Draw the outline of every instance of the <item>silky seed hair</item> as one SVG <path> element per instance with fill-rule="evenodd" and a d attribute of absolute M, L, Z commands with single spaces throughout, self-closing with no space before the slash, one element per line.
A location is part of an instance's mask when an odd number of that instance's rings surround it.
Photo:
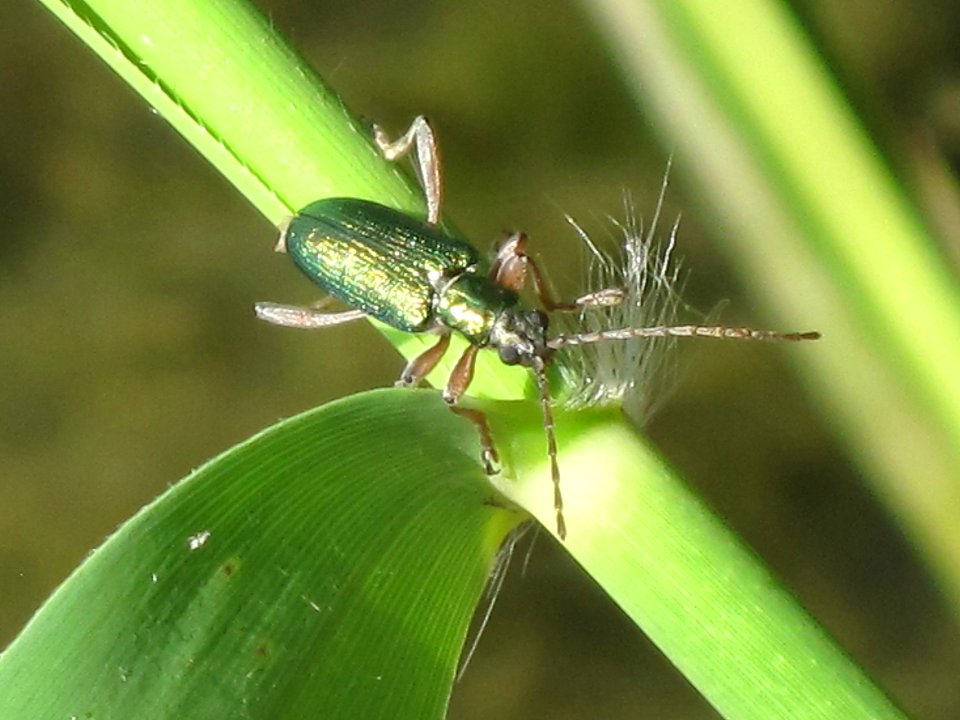
<path fill-rule="evenodd" d="M 580 238 L 589 256 L 586 284 L 588 288 L 621 287 L 625 292 L 623 302 L 607 308 L 582 310 L 566 322 L 554 314 L 564 333 L 592 333 L 614 328 L 672 325 L 683 303 L 680 294 L 682 283 L 680 263 L 673 259 L 679 218 L 662 238 L 657 237 L 667 182 L 665 174 L 653 216 L 646 230 L 629 193 L 624 194 L 624 220 L 609 219 L 614 231 L 620 238 L 619 248 L 613 253 L 601 251 L 585 230 L 571 218 L 566 218 Z M 635 422 L 643 423 L 667 396 L 676 379 L 676 366 L 668 361 L 678 338 L 669 336 L 587 344 L 560 351 L 555 360 L 568 392 L 561 400 L 565 407 L 578 409 L 619 403 Z"/>
<path fill-rule="evenodd" d="M 654 241 L 666 186 L 665 176 L 650 227 L 645 232 L 629 194 L 624 194 L 625 220 L 610 219 L 622 241 L 616 255 L 602 252 L 582 227 L 570 217 L 565 217 L 577 233 L 589 255 L 586 287 L 591 288 L 623 288 L 626 294 L 622 302 L 609 308 L 584 310 L 579 313 L 554 313 L 551 320 L 566 332 L 592 332 L 619 327 L 640 327 L 671 324 L 681 304 L 679 292 L 680 265 L 673 260 L 677 223 L 673 224 L 663 244 Z M 587 344 L 559 352 L 553 362 L 563 377 L 568 391 L 562 402 L 565 407 L 574 408 L 620 403 L 631 418 L 642 421 L 654 408 L 654 402 L 662 399 L 665 393 L 651 391 L 651 386 L 662 382 L 669 366 L 666 361 L 677 337 L 656 337 Z M 483 605 L 475 617 L 473 638 L 464 648 L 456 678 L 459 683 L 469 666 L 492 613 L 518 542 L 532 528 L 534 540 L 538 534 L 535 524 L 523 523 L 511 533 L 498 552 L 488 580 Z M 553 427 L 547 387 L 540 381 L 541 368 L 536 370 L 541 404 L 546 403 L 545 414 Z M 551 442 L 548 452 L 557 493 L 556 446 Z M 524 565 L 529 561 L 533 546 L 532 540 Z"/>

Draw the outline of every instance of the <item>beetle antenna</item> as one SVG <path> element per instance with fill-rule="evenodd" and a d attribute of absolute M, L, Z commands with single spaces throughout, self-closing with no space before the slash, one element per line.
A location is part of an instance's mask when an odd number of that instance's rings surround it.
<path fill-rule="evenodd" d="M 822 335 L 817 331 L 784 333 L 740 327 L 686 325 L 684 326 L 657 326 L 641 328 L 624 328 L 569 335 L 561 335 L 551 339 L 547 343 L 548 347 L 555 350 L 560 348 L 612 340 L 625 340 L 635 338 L 672 337 L 702 337 L 762 341 L 788 341 L 793 342 L 819 339 Z"/>
<path fill-rule="evenodd" d="M 566 527 L 563 512 L 563 502 L 560 484 L 560 476 L 557 458 L 557 447 L 554 418 L 548 380 L 546 375 L 545 364 L 541 359 L 537 358 L 538 362 L 532 367 L 537 382 L 547 444 L 548 453 L 551 469 L 551 474 L 554 490 L 554 504 L 558 537 L 563 541 L 566 536 Z"/>

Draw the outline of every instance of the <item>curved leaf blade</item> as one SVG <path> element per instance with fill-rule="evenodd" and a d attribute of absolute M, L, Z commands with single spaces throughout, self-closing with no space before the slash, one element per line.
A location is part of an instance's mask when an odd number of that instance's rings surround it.
<path fill-rule="evenodd" d="M 435 393 L 386 390 L 350 397 L 283 422 L 207 463 L 125 524 L 57 591 L 0 660 L 0 717 L 205 717 L 313 718 L 321 714 L 337 717 L 442 717 L 466 629 L 504 535 L 522 518 L 489 505 L 492 490 L 477 465 L 478 449 L 474 428 L 448 411 Z"/>

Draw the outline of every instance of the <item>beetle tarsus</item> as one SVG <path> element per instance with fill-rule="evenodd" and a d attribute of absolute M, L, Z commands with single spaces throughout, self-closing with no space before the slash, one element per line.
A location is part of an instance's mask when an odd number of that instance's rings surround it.
<path fill-rule="evenodd" d="M 426 117 L 418 116 L 413 121 L 405 134 L 395 141 L 391 141 L 383 129 L 375 124 L 373 128 L 375 141 L 385 158 L 391 161 L 397 161 L 413 151 L 415 155 L 414 160 L 424 192 L 427 205 L 427 219 L 430 224 L 438 224 L 442 208 L 442 190 L 441 167 L 438 145 L 430 123 Z"/>
<path fill-rule="evenodd" d="M 499 455 L 495 445 L 486 415 L 482 411 L 471 408 L 466 408 L 455 405 L 450 405 L 451 411 L 471 422 L 476 429 L 480 439 L 481 447 L 481 459 L 486 475 L 499 475 Z"/>

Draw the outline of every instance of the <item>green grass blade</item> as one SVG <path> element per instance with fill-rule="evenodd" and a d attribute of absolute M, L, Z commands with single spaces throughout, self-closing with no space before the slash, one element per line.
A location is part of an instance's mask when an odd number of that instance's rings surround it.
<path fill-rule="evenodd" d="M 357 121 L 251 3 L 240 0 L 162 0 L 151 3 L 132 3 L 125 0 L 40 0 L 134 89 L 275 225 L 317 198 L 338 196 L 365 198 L 413 212 L 424 212 L 423 195 L 395 164 L 385 161 L 372 143 L 370 130 Z M 521 368 L 509 368 L 486 354 L 479 358 L 473 394 L 497 398 L 515 398 L 523 396 L 528 378 Z M 377 325 L 408 359 L 418 354 L 430 343 L 430 338 L 393 331 Z M 429 378 L 441 385 L 466 344 L 456 338 L 446 359 Z"/>
<path fill-rule="evenodd" d="M 582 566 L 724 717 L 739 720 L 857 720 L 880 720 L 904 717 L 726 527 L 687 489 L 669 468 L 623 424 L 618 412 L 563 413 L 558 419 L 564 476 L 563 487 L 569 533 L 564 545 Z M 502 483 L 503 492 L 532 510 L 546 527 L 552 527 L 553 518 L 548 467 L 543 463 L 522 469 L 523 483 Z M 522 424 L 516 415 L 505 425 L 494 424 L 494 432 L 506 447 L 507 464 L 531 457 L 530 452 L 512 455 L 510 443 L 534 447 L 541 432 L 532 414 Z"/>
<path fill-rule="evenodd" d="M 68 0 L 40 0 L 152 106 L 275 225 L 311 201 L 324 196 L 364 197 L 415 212 L 423 204 L 418 192 L 379 157 L 362 128 L 352 120 L 338 98 L 321 84 L 315 74 L 287 45 L 252 4 L 233 0 L 166 0 L 154 3 L 132 3 L 119 0 L 95 0 L 81 3 Z"/>
<path fill-rule="evenodd" d="M 676 169 L 692 183 L 723 231 L 716 239 L 727 246 L 746 283 L 764 297 L 786 326 L 812 327 L 824 332 L 824 339 L 796 365 L 806 375 L 838 433 L 920 549 L 923 556 L 960 613 L 960 525 L 956 521 L 960 489 L 960 288 L 913 209 L 783 2 L 743 0 L 724 4 L 722 13 L 705 3 L 606 0 L 590 5 L 615 44 L 621 64 L 635 79 L 638 98 L 676 153 Z"/>
<path fill-rule="evenodd" d="M 473 427 L 448 411 L 435 393 L 388 390 L 354 396 L 285 421 L 209 462 L 130 520 L 76 571 L 0 658 L 0 717 L 9 718 L 314 718 L 318 715 L 342 718 L 442 718 L 463 639 L 501 540 L 522 517 L 487 505 L 491 490 L 476 462 L 477 444 Z"/>

